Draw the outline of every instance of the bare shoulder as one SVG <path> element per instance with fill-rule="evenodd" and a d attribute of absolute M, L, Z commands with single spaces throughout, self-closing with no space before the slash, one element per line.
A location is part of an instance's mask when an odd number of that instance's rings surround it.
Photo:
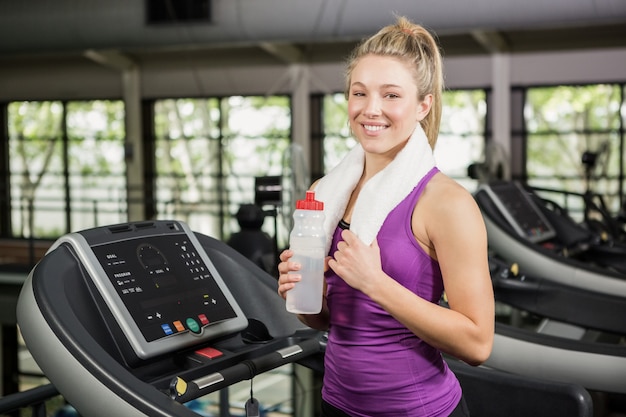
<path fill-rule="evenodd" d="M 437 173 L 428 183 L 413 212 L 412 223 L 413 232 L 418 241 L 425 247 L 432 248 L 434 243 L 437 239 L 437 235 L 445 235 L 449 233 L 457 233 L 461 229 L 473 233 L 477 231 L 474 227 L 481 228 L 482 217 L 471 193 L 458 183 L 442 173 Z"/>
<path fill-rule="evenodd" d="M 435 210 L 449 210 L 456 211 L 460 209 L 467 208 L 467 206 L 475 206 L 475 201 L 470 192 L 457 182 L 449 177 L 442 173 L 438 173 L 428 183 L 420 200 L 426 207 L 424 208 Z"/>
<path fill-rule="evenodd" d="M 469 232 L 475 233 L 484 227 L 481 213 L 472 194 L 460 184 L 442 173 L 437 173 L 427 185 L 415 209 L 418 218 L 422 218 L 422 228 L 428 233 L 430 240 L 434 238 L 433 234 L 438 230 L 443 232 L 452 228 L 457 230 L 462 229 Z M 429 226 L 437 226 L 432 228 Z"/>

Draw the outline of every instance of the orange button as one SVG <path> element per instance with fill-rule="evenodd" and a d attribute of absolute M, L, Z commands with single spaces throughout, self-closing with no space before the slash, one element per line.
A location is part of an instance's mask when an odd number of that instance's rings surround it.
<path fill-rule="evenodd" d="M 173 324 L 177 330 L 177 331 L 181 332 L 185 330 L 185 329 L 183 325 L 180 321 L 175 321 Z"/>

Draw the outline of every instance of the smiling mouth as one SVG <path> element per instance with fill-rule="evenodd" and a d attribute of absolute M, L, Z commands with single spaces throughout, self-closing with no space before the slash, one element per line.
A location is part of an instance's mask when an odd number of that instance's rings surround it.
<path fill-rule="evenodd" d="M 385 125 L 368 125 L 362 124 L 363 128 L 368 131 L 374 132 L 383 130 L 387 128 L 389 126 Z"/>

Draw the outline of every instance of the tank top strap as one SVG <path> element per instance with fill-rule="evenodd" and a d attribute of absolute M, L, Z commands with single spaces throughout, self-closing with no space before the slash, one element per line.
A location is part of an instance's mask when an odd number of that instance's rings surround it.
<path fill-rule="evenodd" d="M 436 173 L 440 172 L 438 168 L 434 167 L 423 177 L 407 197 L 400 205 L 404 205 L 412 211 L 427 185 L 430 180 Z"/>

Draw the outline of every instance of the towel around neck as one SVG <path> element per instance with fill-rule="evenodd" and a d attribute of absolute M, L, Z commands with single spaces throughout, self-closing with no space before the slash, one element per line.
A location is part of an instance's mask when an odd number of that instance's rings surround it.
<path fill-rule="evenodd" d="M 363 184 L 352 213 L 350 224 L 350 229 L 367 245 L 372 243 L 387 216 L 414 188 L 419 182 L 435 165 L 433 153 L 423 130 L 419 123 L 405 146 L 387 166 Z M 365 158 L 365 152 L 358 143 L 331 171 L 317 182 L 315 189 L 316 199 L 324 202 L 325 221 L 324 228 L 327 239 L 326 252 L 328 253 L 334 231 L 344 214 L 351 195 L 363 173 Z"/>

